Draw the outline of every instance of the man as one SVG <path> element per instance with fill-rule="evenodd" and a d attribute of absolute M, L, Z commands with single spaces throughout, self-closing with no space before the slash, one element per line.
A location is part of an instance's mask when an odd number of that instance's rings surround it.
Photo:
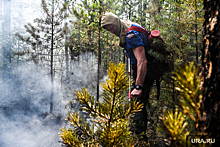
<path fill-rule="evenodd" d="M 133 119 L 135 126 L 131 128 L 134 133 L 138 135 L 140 135 L 146 131 L 147 127 L 147 115 L 146 106 L 148 101 L 150 89 L 153 83 L 155 78 L 151 67 L 147 60 L 147 52 L 149 49 L 149 43 L 146 35 L 140 32 L 132 30 L 128 32 L 126 31 L 132 26 L 134 26 L 144 28 L 139 25 L 139 24 L 131 22 L 130 20 L 125 21 L 118 18 L 115 14 L 111 13 L 105 13 L 102 18 L 101 25 L 103 28 L 119 37 L 120 41 L 119 45 L 124 48 L 128 57 L 132 60 L 131 61 L 133 72 L 133 78 L 135 81 L 133 84 L 134 89 L 132 90 L 131 95 L 133 97 L 137 97 L 140 102 L 144 104 L 143 108 L 140 112 L 136 113 Z M 146 135 L 144 135 L 145 139 L 146 141 Z"/>

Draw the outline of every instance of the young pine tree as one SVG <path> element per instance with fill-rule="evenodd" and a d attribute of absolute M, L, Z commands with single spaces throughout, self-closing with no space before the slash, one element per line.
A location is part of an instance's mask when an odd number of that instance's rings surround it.
<path fill-rule="evenodd" d="M 80 111 L 85 112 L 89 114 L 87 119 L 83 118 L 77 111 L 69 112 L 67 119 L 69 123 L 74 127 L 72 128 L 62 128 L 60 133 L 59 133 L 64 144 L 71 147 L 76 146 L 89 146 L 100 145 L 104 147 L 130 147 L 132 143 L 133 138 L 129 129 L 129 119 L 133 113 L 139 111 L 142 105 L 136 100 L 129 102 L 126 95 L 126 91 L 129 85 L 129 77 L 125 73 L 125 67 L 123 63 L 119 63 L 115 66 L 112 61 L 109 65 L 108 78 L 105 83 L 101 83 L 102 89 L 103 87 L 102 98 L 103 100 L 98 103 L 93 96 L 90 95 L 86 89 L 82 88 L 81 92 L 77 90 L 75 95 L 78 100 L 81 104 Z"/>
<path fill-rule="evenodd" d="M 168 136 L 170 137 L 171 145 L 177 147 L 185 147 L 186 143 L 190 144 L 187 139 L 187 135 L 196 135 L 195 132 L 195 128 L 196 116 L 201 117 L 199 112 L 201 95 L 202 91 L 199 86 L 200 82 L 198 74 L 198 68 L 195 67 L 193 62 L 188 65 L 186 62 L 183 66 L 180 66 L 176 67 L 173 73 L 174 73 L 173 79 L 175 80 L 175 88 L 179 94 L 177 99 L 176 100 L 177 104 L 180 108 L 180 110 L 176 109 L 175 112 L 171 111 L 165 112 L 164 110 L 164 115 L 162 119 L 162 125 Z M 192 127 L 189 126 L 192 125 Z M 179 111 L 182 110 L 184 111 Z"/>
<path fill-rule="evenodd" d="M 32 56 L 33 55 L 35 50 L 41 51 L 46 48 L 46 51 L 50 57 L 49 62 L 50 60 L 50 65 L 51 85 L 52 85 L 51 90 L 50 111 L 52 114 L 53 110 L 53 93 L 54 69 L 54 55 L 60 51 L 60 48 L 64 46 L 64 39 L 63 41 L 64 36 L 68 31 L 67 23 L 64 24 L 64 20 L 69 16 L 65 14 L 65 11 L 68 5 L 68 1 L 66 1 L 63 5 L 63 0 L 61 4 L 60 1 L 54 0 L 50 0 L 48 4 L 47 4 L 45 0 L 42 0 L 41 6 L 45 15 L 45 17 L 41 18 L 37 18 L 33 21 L 38 25 L 35 26 L 31 24 L 25 25 L 26 31 L 31 35 L 27 38 L 24 37 L 18 33 L 16 33 L 16 37 L 17 36 L 23 41 L 32 46 L 33 51 L 31 51 Z M 34 58 L 35 63 L 39 62 Z M 33 56 L 37 57 L 37 55 Z M 28 53 L 30 52 L 29 50 Z"/>

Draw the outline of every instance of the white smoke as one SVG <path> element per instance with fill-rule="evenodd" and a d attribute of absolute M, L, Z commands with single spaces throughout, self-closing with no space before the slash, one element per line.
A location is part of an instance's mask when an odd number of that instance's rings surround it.
<path fill-rule="evenodd" d="M 49 110 L 50 90 L 51 85 L 50 82 L 50 78 L 42 71 L 36 70 L 36 66 L 23 65 L 19 67 L 17 76 L 13 78 L 1 80 L 0 91 L 1 95 L 0 98 L 1 102 L 0 107 L 0 120 L 1 118 L 0 127 L 0 147 L 49 147 L 53 143 L 53 147 L 59 146 L 58 142 L 59 140 L 58 132 L 60 127 L 64 124 L 64 117 L 65 107 L 66 106 L 62 105 L 62 111 L 59 107 L 54 114 L 48 114 Z M 54 102 L 56 104 L 64 101 L 62 98 L 62 94 L 59 88 L 59 83 L 55 82 L 54 87 L 55 87 Z"/>
<path fill-rule="evenodd" d="M 95 93 L 96 89 L 97 64 L 94 55 L 90 54 L 80 56 L 81 61 L 74 61 L 70 62 L 69 77 L 65 82 L 64 80 L 61 87 L 61 79 L 60 81 L 61 73 L 57 71 L 54 82 L 54 96 L 53 100 L 54 106 L 53 113 L 48 113 L 50 110 L 50 106 L 51 86 L 50 77 L 47 70 L 29 62 L 26 64 L 21 65 L 17 68 L 12 69 L 12 71 L 17 71 L 13 78 L 5 79 L 0 80 L 0 120 L 0 147 L 60 147 L 59 142 L 60 138 L 58 134 L 60 132 L 59 129 L 64 127 L 67 125 L 65 119 L 67 115 L 67 111 L 65 108 L 69 101 L 74 99 L 74 90 L 80 89 L 82 87 L 86 87 L 91 93 Z M 75 108 L 77 110 L 77 103 Z M 57 64 L 56 68 L 60 64 Z"/>

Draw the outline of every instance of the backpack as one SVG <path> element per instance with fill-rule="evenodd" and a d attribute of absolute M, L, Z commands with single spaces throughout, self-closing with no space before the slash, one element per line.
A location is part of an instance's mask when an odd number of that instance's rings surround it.
<path fill-rule="evenodd" d="M 139 27 L 133 26 L 134 27 L 130 27 L 127 31 L 127 33 L 132 30 L 138 31 L 146 35 L 150 44 L 150 49 L 146 54 L 147 57 L 150 65 L 151 63 L 154 71 L 156 83 L 157 89 L 157 99 L 159 99 L 160 93 L 160 84 L 162 75 L 167 72 L 170 72 L 173 66 L 172 67 L 172 62 L 168 61 L 168 57 L 170 54 L 171 53 L 166 50 L 166 45 L 163 40 L 159 35 L 161 33 L 157 30 L 153 30 L 152 32 L 146 30 Z"/>

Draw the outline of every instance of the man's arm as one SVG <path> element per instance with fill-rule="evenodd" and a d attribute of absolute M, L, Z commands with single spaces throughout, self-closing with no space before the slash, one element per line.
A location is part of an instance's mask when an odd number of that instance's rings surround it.
<path fill-rule="evenodd" d="M 143 46 L 139 46 L 139 47 L 133 49 L 133 52 L 137 60 L 137 76 L 136 80 L 135 85 L 138 85 L 143 86 L 143 85 L 145 78 L 145 77 L 147 73 L 147 61 L 145 53 L 145 48 Z M 131 94 L 134 97 L 140 97 L 142 93 L 142 90 L 140 90 L 134 89 Z"/>

